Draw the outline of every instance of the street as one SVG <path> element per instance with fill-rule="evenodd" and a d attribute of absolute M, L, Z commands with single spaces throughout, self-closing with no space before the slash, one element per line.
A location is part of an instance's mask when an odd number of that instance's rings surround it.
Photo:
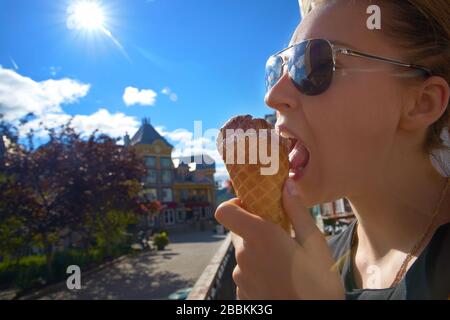
<path fill-rule="evenodd" d="M 165 299 L 176 290 L 193 286 L 221 244 L 225 236 L 216 235 L 211 231 L 169 236 L 171 241 L 165 251 L 147 251 L 128 256 L 105 268 L 91 273 L 84 277 L 81 270 L 81 290 L 69 290 L 65 287 L 65 283 L 58 288 L 42 295 L 24 297 L 24 299 L 82 299 L 86 300 L 105 299 Z"/>

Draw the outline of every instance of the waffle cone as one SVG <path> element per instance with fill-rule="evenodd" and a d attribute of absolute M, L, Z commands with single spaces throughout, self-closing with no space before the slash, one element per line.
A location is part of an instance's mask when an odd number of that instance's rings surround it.
<path fill-rule="evenodd" d="M 263 119 L 254 119 L 250 116 L 238 116 L 229 120 L 221 130 L 221 136 L 219 136 L 217 143 L 218 148 L 223 158 L 237 197 L 241 200 L 242 207 L 249 212 L 281 226 L 285 230 L 290 234 L 290 222 L 284 211 L 282 204 L 282 193 L 284 182 L 288 178 L 289 168 L 288 152 L 289 150 L 289 141 L 281 137 L 278 137 L 280 143 L 274 147 L 274 151 L 278 153 L 279 165 L 278 170 L 275 174 L 269 175 L 265 175 L 261 173 L 261 168 L 269 166 L 261 163 L 260 158 L 255 165 L 249 159 L 250 143 L 245 143 L 245 162 L 242 164 L 237 163 L 237 154 L 234 155 L 234 162 L 228 163 L 226 155 L 229 150 L 230 143 L 234 144 L 234 150 L 237 150 L 237 139 L 230 142 L 226 135 L 226 129 L 235 129 L 239 128 L 245 131 L 251 128 L 256 130 L 261 129 L 267 129 L 268 132 L 267 137 L 268 146 L 267 153 L 271 154 L 270 146 L 271 138 L 273 134 L 273 126 Z M 258 143 L 262 138 L 258 135 Z"/>

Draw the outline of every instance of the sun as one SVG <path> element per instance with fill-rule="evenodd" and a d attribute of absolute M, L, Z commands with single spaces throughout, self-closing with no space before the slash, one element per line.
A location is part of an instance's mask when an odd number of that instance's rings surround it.
<path fill-rule="evenodd" d="M 101 0 L 72 0 L 67 9 L 67 18 L 66 22 L 68 30 L 76 31 L 76 35 L 79 36 L 85 40 L 94 41 L 94 42 L 99 40 L 98 35 L 106 36 L 121 52 L 126 59 L 130 61 L 130 59 L 124 47 L 121 43 L 115 36 L 109 26 L 109 24 L 113 22 L 110 18 L 110 7 L 102 5 Z"/>
<path fill-rule="evenodd" d="M 101 30 L 105 29 L 105 13 L 102 7 L 99 2 L 91 0 L 81 0 L 72 4 L 69 8 L 69 22 L 73 28 L 91 31 Z"/>

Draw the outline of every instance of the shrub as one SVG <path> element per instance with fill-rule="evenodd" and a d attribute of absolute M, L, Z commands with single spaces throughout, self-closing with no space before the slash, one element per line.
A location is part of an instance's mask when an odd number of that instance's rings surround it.
<path fill-rule="evenodd" d="M 162 250 L 169 244 L 169 240 L 168 235 L 166 232 L 162 232 L 154 235 L 153 240 L 153 244 L 159 249 L 157 250 Z"/>
<path fill-rule="evenodd" d="M 48 283 L 50 278 L 54 281 L 60 281 L 64 279 L 68 276 L 66 272 L 69 265 L 78 265 L 81 269 L 95 266 L 103 262 L 109 257 L 106 253 L 106 249 L 102 247 L 95 247 L 88 250 L 74 249 L 69 249 L 63 252 L 56 252 L 52 261 L 52 267 L 53 273 L 50 277 L 46 264 L 46 259 L 44 255 L 37 255 L 20 258 L 17 262 L 5 261 L 0 263 L 0 288 L 9 288 L 13 286 L 20 290 L 25 290 Z M 111 259 L 130 252 L 129 246 L 124 244 L 119 246 L 114 247 Z"/>
<path fill-rule="evenodd" d="M 13 285 L 19 289 L 23 290 L 32 286 L 44 284 L 47 277 L 46 265 L 44 256 L 29 256 L 20 259 L 17 263 L 9 263 L 5 262 L 0 265 L 0 285 L 5 287 Z"/>

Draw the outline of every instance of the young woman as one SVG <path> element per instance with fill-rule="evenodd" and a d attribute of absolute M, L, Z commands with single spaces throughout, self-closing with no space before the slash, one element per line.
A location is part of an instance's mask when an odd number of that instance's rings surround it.
<path fill-rule="evenodd" d="M 233 275 L 239 299 L 448 299 L 450 295 L 450 192 L 448 172 L 439 172 L 429 158 L 434 151 L 447 148 L 439 137 L 449 126 L 450 36 L 450 2 L 445 0 L 366 1 L 330 0 L 315 2 L 314 9 L 306 15 L 292 37 L 291 46 L 270 58 L 267 67 L 267 88 L 266 103 L 277 111 L 277 126 L 282 134 L 299 142 L 290 154 L 291 172 L 283 190 L 283 205 L 293 224 L 295 238 L 289 237 L 281 228 L 243 210 L 237 198 L 225 203 L 216 210 L 216 219 L 233 232 L 237 263 Z M 310 217 L 307 207 L 345 197 L 349 200 L 357 219 L 346 231 L 326 241 Z M 381 10 L 381 29 L 368 29 L 367 7 L 376 4 Z"/>

